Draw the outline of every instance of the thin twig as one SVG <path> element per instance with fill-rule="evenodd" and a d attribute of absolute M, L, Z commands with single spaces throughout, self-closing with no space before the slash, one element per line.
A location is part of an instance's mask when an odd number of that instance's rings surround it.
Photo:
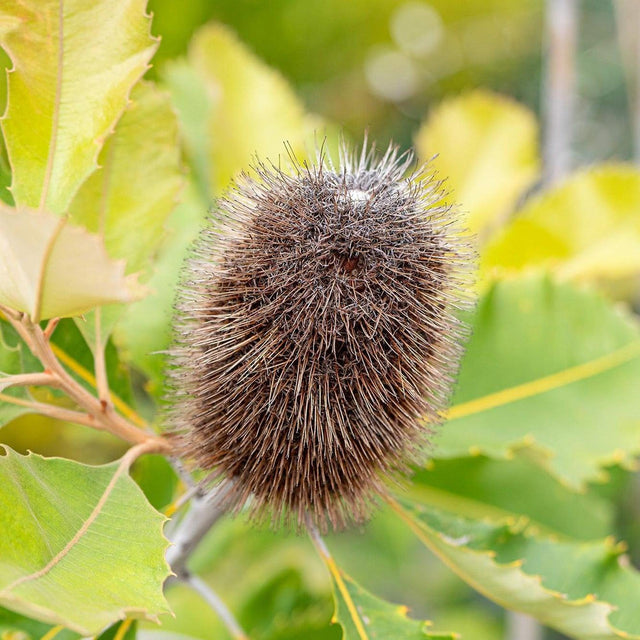
<path fill-rule="evenodd" d="M 98 429 L 104 430 L 104 428 L 97 424 L 94 418 L 89 414 L 67 409 L 46 403 L 32 401 L 0 393 L 0 401 L 27 408 L 32 412 L 36 413 L 67 422 L 71 422 Z"/>
<path fill-rule="evenodd" d="M 45 339 L 50 340 L 61 319 L 62 318 L 53 318 L 48 321 L 46 328 L 44 330 Z"/>
<path fill-rule="evenodd" d="M 133 444 L 152 443 L 156 451 L 167 454 L 171 453 L 171 447 L 166 439 L 149 431 L 142 430 L 114 411 L 108 411 L 104 403 L 89 392 L 67 372 L 56 356 L 49 341 L 50 331 L 56 326 L 50 323 L 45 331 L 25 315 L 1 306 L 0 310 L 22 338 L 32 352 L 40 361 L 45 370 L 39 374 L 19 374 L 18 381 L 24 381 L 26 376 L 32 376 L 27 381 L 43 381 L 45 375 L 50 377 L 47 383 L 61 390 L 87 413 L 73 412 L 43 403 L 32 403 L 28 401 L 22 401 L 23 405 L 37 412 L 56 417 L 64 415 L 64 419 L 72 419 L 80 424 L 107 431 Z M 19 403 L 11 396 L 6 396 L 8 402 Z"/>
<path fill-rule="evenodd" d="M 326 561 L 332 559 L 331 554 L 322 537 L 317 527 L 308 513 L 305 516 L 305 525 L 310 538 L 321 557 Z"/>
<path fill-rule="evenodd" d="M 10 387 L 21 386 L 56 386 L 57 382 L 57 378 L 48 372 L 37 372 L 35 373 L 30 373 L 11 375 L 3 377 L 0 377 L 0 391 Z"/>
<path fill-rule="evenodd" d="M 96 422 L 104 429 L 123 439 L 135 444 L 144 442 L 153 438 L 159 439 L 159 436 L 144 431 L 135 426 L 118 414 L 112 412 L 107 416 L 103 404 L 70 376 L 57 359 L 39 326 L 24 320 L 24 325 L 32 341 L 34 355 L 39 358 L 45 369 L 58 378 L 58 386 L 73 400 L 95 418 Z M 169 451 L 168 443 L 166 443 L 165 452 Z"/>
<path fill-rule="evenodd" d="M 98 397 L 103 407 L 104 411 L 108 413 L 113 412 L 113 405 L 110 394 L 105 357 L 105 345 L 102 338 L 101 308 L 97 308 L 94 313 L 95 323 L 95 334 L 96 338 L 94 348 L 94 368 Z"/>
<path fill-rule="evenodd" d="M 11 324 L 14 329 L 33 353 L 34 346 L 30 335 L 27 331 L 22 321 L 24 314 L 15 311 L 7 307 L 0 305 L 0 311 L 8 322 Z"/>
<path fill-rule="evenodd" d="M 181 579 L 203 597 L 203 598 L 216 612 L 229 631 L 234 640 L 249 640 L 247 636 L 231 612 L 219 597 L 203 580 L 193 574 L 188 574 Z"/>
<path fill-rule="evenodd" d="M 575 74 L 575 61 L 577 44 L 578 0 L 546 0 L 546 19 L 547 65 L 543 88 L 544 112 L 543 152 L 544 156 L 544 176 L 546 184 L 552 184 L 567 174 L 571 167 L 571 153 L 574 112 Z"/>

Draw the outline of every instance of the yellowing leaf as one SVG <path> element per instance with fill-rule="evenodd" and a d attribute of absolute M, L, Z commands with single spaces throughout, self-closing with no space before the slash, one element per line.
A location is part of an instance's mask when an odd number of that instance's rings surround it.
<path fill-rule="evenodd" d="M 640 171 L 630 166 L 615 165 L 586 170 L 571 177 L 563 184 L 545 193 L 528 203 L 506 228 L 487 245 L 480 266 L 487 277 L 516 273 L 531 267 L 541 267 L 554 271 L 559 277 L 579 280 L 596 279 L 619 279 L 640 273 Z"/>
<path fill-rule="evenodd" d="M 286 152 L 282 143 L 288 140 L 296 151 L 301 151 L 308 124 L 302 106 L 283 77 L 258 59 L 224 25 L 212 24 L 202 28 L 196 33 L 189 49 L 188 60 L 205 86 L 211 106 L 208 128 L 209 167 L 211 184 L 214 192 L 219 192 L 227 186 L 231 178 L 247 167 L 256 151 L 262 158 L 269 157 L 275 159 Z"/>
<path fill-rule="evenodd" d="M 420 159 L 425 162 L 437 154 L 432 164 L 451 192 L 451 199 L 460 204 L 463 211 L 468 212 L 468 225 L 475 232 L 485 232 L 510 212 L 523 192 L 534 182 L 539 171 L 538 132 L 535 116 L 526 108 L 508 98 L 485 91 L 475 91 L 444 102 L 434 110 L 418 132 L 416 146 Z"/>
<path fill-rule="evenodd" d="M 144 291 L 137 283 L 134 276 L 124 276 L 124 262 L 114 262 L 108 257 L 101 239 L 80 228 L 69 225 L 66 219 L 49 214 L 25 210 L 17 211 L 1 206 L 0 211 L 0 304 L 28 313 L 35 320 L 51 317 L 79 315 L 96 306 L 118 302 L 128 302 L 141 296 Z"/>
<path fill-rule="evenodd" d="M 64 212 L 79 186 L 96 167 L 96 158 L 103 141 L 124 109 L 130 89 L 145 71 L 157 44 L 149 34 L 150 18 L 145 13 L 146 0 L 125 0 L 116 4 L 109 0 L 4 0 L 0 9 L 0 44 L 8 53 L 14 66 L 9 76 L 9 100 L 2 126 L 13 171 L 12 192 L 17 203 L 58 213 Z"/>
<path fill-rule="evenodd" d="M 149 259 L 162 240 L 165 221 L 175 205 L 182 181 L 176 117 L 171 107 L 168 95 L 149 82 L 142 82 L 133 89 L 130 106 L 118 122 L 115 132 L 107 141 L 99 157 L 100 168 L 82 186 L 70 206 L 70 220 L 102 236 L 110 256 L 127 260 L 127 273 L 136 272 L 149 265 Z"/>

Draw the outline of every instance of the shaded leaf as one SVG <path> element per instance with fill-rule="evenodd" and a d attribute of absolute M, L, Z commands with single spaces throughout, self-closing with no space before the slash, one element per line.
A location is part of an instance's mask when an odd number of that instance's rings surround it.
<path fill-rule="evenodd" d="M 25 387 L 19 387 L 2 390 L 2 378 L 5 376 L 19 374 L 25 371 L 24 364 L 25 353 L 27 349 L 8 322 L 0 319 L 0 389 L 3 395 L 26 399 L 27 393 Z M 27 413 L 29 409 L 7 402 L 0 397 L 0 427 L 21 415 Z"/>
<path fill-rule="evenodd" d="M 137 621 L 130 619 L 126 619 L 116 623 L 99 635 L 95 640 L 135 640 L 137 636 Z"/>
<path fill-rule="evenodd" d="M 0 607 L 0 638 L 8 640 L 27 640 L 40 640 L 59 625 L 54 626 L 32 619 L 10 610 Z M 81 636 L 75 632 L 65 629 L 61 629 L 55 633 L 54 640 L 78 640 Z M 24 636 L 12 636 L 11 633 L 17 634 L 20 633 Z"/>
<path fill-rule="evenodd" d="M 627 566 L 621 547 L 609 540 L 590 542 L 560 541 L 555 538 L 532 535 L 526 528 L 526 520 L 516 522 L 511 519 L 498 524 L 466 519 L 423 505 L 398 504 L 391 500 L 392 507 L 424 543 L 452 569 L 479 592 L 506 608 L 524 612 L 535 617 L 543 623 L 575 638 L 594 640 L 611 640 L 615 638 L 640 639 L 640 611 L 636 605 L 640 594 L 640 574 Z"/>
<path fill-rule="evenodd" d="M 563 535 L 587 540 L 605 536 L 611 531 L 613 524 L 613 510 L 610 502 L 591 493 L 578 493 L 570 489 L 532 461 L 518 455 L 510 460 L 498 460 L 479 455 L 471 457 L 432 460 L 426 469 L 419 470 L 413 475 L 410 493 L 415 500 L 471 518 L 497 520 L 524 515 L 541 531 Z"/>
<path fill-rule="evenodd" d="M 595 293 L 565 284 L 555 284 L 546 277 L 531 276 L 526 278 L 496 283 L 480 300 L 473 322 L 473 334 L 462 362 L 458 386 L 447 422 L 437 441 L 434 457 L 445 458 L 465 456 L 472 452 L 500 458 L 510 458 L 517 449 L 543 465 L 560 480 L 579 490 L 587 481 L 605 478 L 602 467 L 615 463 L 630 465 L 640 449 L 638 430 L 640 423 L 640 332 L 634 319 Z"/>
<path fill-rule="evenodd" d="M 105 138 L 124 109 L 130 89 L 145 71 L 157 44 L 150 34 L 150 18 L 145 14 L 146 0 L 123 0 L 116 11 L 110 0 L 98 0 L 88 3 L 82 0 L 5 0 L 0 11 L 0 43 L 13 61 L 13 69 L 9 76 L 8 105 L 2 125 L 13 173 L 12 193 L 17 203 L 61 213 L 65 211 L 76 190 L 96 167 L 96 157 Z"/>
<path fill-rule="evenodd" d="M 432 163 L 441 178 L 446 178 L 446 185 L 451 191 L 451 200 L 460 204 L 463 211 L 468 212 L 468 224 L 474 232 L 483 232 L 508 214 L 524 191 L 534 183 L 539 171 L 538 130 L 534 114 L 509 98 L 488 92 L 479 90 L 442 102 L 431 114 L 417 134 L 416 145 L 420 159 L 425 162 L 437 154 Z"/>
<path fill-rule="evenodd" d="M 78 315 L 96 306 L 117 302 L 128 302 L 142 296 L 144 292 L 133 276 L 124 276 L 124 263 L 111 261 L 99 237 L 67 223 L 66 219 L 49 214 L 24 210 L 17 212 L 6 207 L 0 207 L 0 304 L 27 313 L 34 319 Z"/>
<path fill-rule="evenodd" d="M 162 533 L 163 517 L 150 506 L 139 488 L 128 475 L 125 460 L 98 467 L 92 467 L 59 458 L 46 458 L 33 454 L 22 456 L 5 447 L 6 454 L 0 458 L 0 527 L 12 535 L 0 537 L 0 603 L 13 610 L 53 624 L 61 624 L 84 635 L 93 635 L 126 615 L 155 620 L 158 614 L 168 611 L 162 592 L 162 585 L 169 572 L 164 556 L 167 542 Z"/>
<path fill-rule="evenodd" d="M 578 280 L 597 279 L 618 279 L 637 274 L 640 270 L 640 172 L 631 166 L 615 165 L 585 170 L 571 177 L 565 182 L 530 201 L 505 229 L 500 232 L 485 249 L 481 264 L 484 275 L 493 277 L 516 273 L 531 267 L 541 267 L 551 270 L 561 278 Z"/>

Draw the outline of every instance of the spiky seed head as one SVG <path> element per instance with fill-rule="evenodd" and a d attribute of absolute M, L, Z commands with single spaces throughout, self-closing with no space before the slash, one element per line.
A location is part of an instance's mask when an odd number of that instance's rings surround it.
<path fill-rule="evenodd" d="M 457 312 L 468 301 L 472 253 L 451 208 L 442 204 L 441 185 L 422 168 L 405 178 L 413 158 L 391 146 L 380 159 L 365 145 L 358 157 L 343 149 L 337 170 L 321 152 L 314 166 L 296 164 L 292 175 L 258 162 L 254 177 L 244 174 L 219 203 L 188 264 L 176 318 L 176 344 L 172 354 L 173 405 L 171 419 L 177 426 L 184 455 L 220 479 L 232 480 L 233 490 L 226 493 L 237 507 L 251 498 L 254 513 L 271 516 L 275 522 L 311 516 L 321 528 L 366 519 L 376 495 L 385 492 L 385 481 L 418 460 L 443 414 L 461 354 L 464 329 Z"/>

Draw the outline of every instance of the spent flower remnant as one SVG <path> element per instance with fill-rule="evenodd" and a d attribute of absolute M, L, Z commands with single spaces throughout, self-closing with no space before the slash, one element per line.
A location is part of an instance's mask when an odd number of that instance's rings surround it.
<path fill-rule="evenodd" d="M 231 508 L 251 502 L 254 514 L 301 523 L 307 513 L 322 530 L 367 518 L 376 496 L 385 492 L 385 479 L 406 471 L 410 463 L 420 461 L 449 400 L 466 330 L 458 312 L 469 305 L 474 254 L 453 208 L 443 203 L 442 185 L 424 166 L 410 172 L 414 158 L 391 145 L 381 157 L 366 142 L 358 154 L 343 145 L 338 168 L 320 151 L 314 164 L 294 162 L 292 173 L 258 162 L 253 177 L 245 173 L 220 201 L 189 262 L 177 309 L 171 371 L 173 388 L 171 415 L 183 453 L 220 480 L 233 480 L 233 490 L 224 492 Z"/>

